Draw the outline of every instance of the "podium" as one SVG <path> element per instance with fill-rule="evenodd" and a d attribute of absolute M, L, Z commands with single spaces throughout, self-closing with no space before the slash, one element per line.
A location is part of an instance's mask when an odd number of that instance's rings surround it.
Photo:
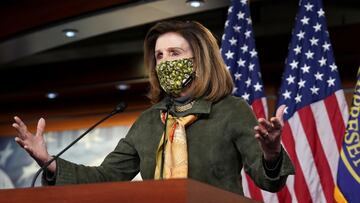
<path fill-rule="evenodd" d="M 10 189 L 0 190 L 0 202 L 13 203 L 40 203 L 45 202 L 60 203 L 113 203 L 117 202 L 126 203 L 233 203 L 254 203 L 255 201 L 227 191 L 222 190 L 212 186 L 196 181 L 188 179 L 172 179 L 174 180 L 126 182 L 117 182 L 59 186 L 52 186 L 18 189 Z"/>

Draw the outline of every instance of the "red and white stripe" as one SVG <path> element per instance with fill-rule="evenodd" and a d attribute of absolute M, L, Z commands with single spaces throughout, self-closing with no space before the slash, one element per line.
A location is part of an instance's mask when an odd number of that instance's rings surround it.
<path fill-rule="evenodd" d="M 289 176 L 285 187 L 279 192 L 275 194 L 263 191 L 256 187 L 248 177 L 242 171 L 244 195 L 253 199 L 266 202 L 284 202 L 303 203 L 312 202 L 316 203 L 329 202 L 334 202 L 333 197 L 333 191 L 336 178 L 339 156 L 339 151 L 345 130 L 346 122 L 348 115 L 348 110 L 343 90 L 339 90 L 329 97 L 298 110 L 291 118 L 284 123 L 282 138 L 282 143 L 294 165 L 296 172 L 296 176 Z M 252 105 L 253 110 L 258 118 L 267 116 L 267 108 L 266 101 L 256 100 Z"/>

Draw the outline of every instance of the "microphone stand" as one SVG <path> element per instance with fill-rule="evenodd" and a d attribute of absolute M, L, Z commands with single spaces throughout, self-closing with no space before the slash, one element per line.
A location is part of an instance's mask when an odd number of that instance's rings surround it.
<path fill-rule="evenodd" d="M 66 151 L 70 148 L 87 134 L 96 127 L 103 122 L 114 115 L 120 112 L 123 112 L 127 105 L 123 102 L 122 102 L 118 104 L 112 112 L 105 117 L 103 118 L 92 126 L 66 147 L 43 165 L 35 174 L 31 184 L 31 187 L 34 187 L 36 180 L 40 173 L 46 169 L 49 165 Z"/>

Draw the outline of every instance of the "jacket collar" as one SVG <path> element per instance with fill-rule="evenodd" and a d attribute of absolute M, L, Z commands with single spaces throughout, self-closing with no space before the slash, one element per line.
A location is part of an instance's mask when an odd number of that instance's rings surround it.
<path fill-rule="evenodd" d="M 197 99 L 196 99 L 194 104 L 191 109 L 188 110 L 184 112 L 176 112 L 175 110 L 175 106 L 173 105 L 171 106 L 170 111 L 171 114 L 177 116 L 184 116 L 192 114 L 199 115 L 199 114 L 203 114 L 207 115 L 210 114 L 211 110 L 212 102 L 201 98 Z M 165 98 L 163 100 L 153 106 L 154 110 L 155 109 L 166 111 L 166 104 L 168 100 L 169 99 Z"/>

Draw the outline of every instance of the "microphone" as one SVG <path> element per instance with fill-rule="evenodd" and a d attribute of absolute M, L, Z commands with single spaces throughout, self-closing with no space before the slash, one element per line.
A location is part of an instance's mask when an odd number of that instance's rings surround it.
<path fill-rule="evenodd" d="M 86 135 L 92 130 L 100 124 L 109 118 L 116 114 L 124 111 L 127 106 L 128 105 L 124 102 L 120 102 L 113 110 L 113 111 L 92 126 L 66 147 L 52 158 L 52 159 L 47 162 L 38 170 L 34 176 L 33 181 L 32 179 L 31 187 L 34 187 L 36 180 L 40 173 L 46 169 L 49 165 L 66 151 L 70 148 L 81 139 Z"/>
<path fill-rule="evenodd" d="M 167 141 L 166 138 L 166 132 L 168 117 L 170 109 L 173 104 L 173 102 L 172 98 L 168 96 L 167 98 L 166 96 L 166 115 L 164 127 L 164 137 L 162 146 L 163 146 L 161 161 L 160 175 L 160 179 L 163 179 L 164 161 L 165 159 L 165 146 Z"/>

